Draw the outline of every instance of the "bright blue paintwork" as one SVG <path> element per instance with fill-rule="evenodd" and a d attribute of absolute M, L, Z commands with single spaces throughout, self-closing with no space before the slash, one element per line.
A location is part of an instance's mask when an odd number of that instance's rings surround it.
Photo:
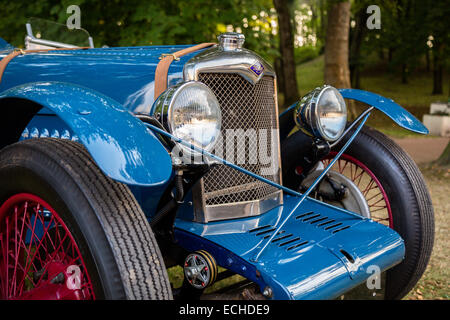
<path fill-rule="evenodd" d="M 281 229 L 285 224 L 302 204 L 305 200 L 308 195 L 312 192 L 341 156 L 352 142 L 356 136 L 362 128 L 365 123 L 370 115 L 370 112 L 364 116 L 357 128 L 350 138 L 346 142 L 344 146 L 340 149 L 338 153 L 333 159 L 308 188 L 299 198 L 297 203 L 288 215 L 284 219 L 281 223 L 276 226 L 277 228 L 274 233 L 266 242 L 261 249 L 255 256 L 252 260 L 256 262 L 265 249 L 270 243 L 275 236 Z"/>
<path fill-rule="evenodd" d="M 363 217 L 357 216 L 341 209 L 307 198 L 293 216 L 284 226 L 279 236 L 293 234 L 292 238 L 297 236 L 301 239 L 279 248 L 280 241 L 269 245 L 257 264 L 250 261 L 261 248 L 270 232 L 259 236 L 249 230 L 266 225 L 275 226 L 287 216 L 298 202 L 298 198 L 286 195 L 284 199 L 284 205 L 273 209 L 263 215 L 256 217 L 200 224 L 179 219 L 175 223 L 178 243 L 191 251 L 201 249 L 209 249 L 214 255 L 219 265 L 233 270 L 259 284 L 262 290 L 268 284 L 274 291 L 273 299 L 329 299 L 337 296 L 366 280 L 371 274 L 366 272 L 369 265 L 376 265 L 385 270 L 400 262 L 404 256 L 404 244 L 400 236 L 394 230 Z M 325 226 L 330 226 L 336 223 L 320 226 L 320 222 L 311 225 L 311 221 L 325 217 L 343 224 L 325 231 Z M 295 217 L 308 212 L 322 215 L 304 222 L 309 216 L 296 220 Z M 355 263 L 350 263 L 340 251 L 342 248 L 355 258 Z M 287 247 L 307 241 L 308 243 L 287 252 Z M 332 232 L 344 226 L 349 228 L 336 233 Z M 261 273 L 261 279 L 256 278 L 256 269 Z"/>
<path fill-rule="evenodd" d="M 46 53 L 32 53 L 15 57 L 6 67 L 0 87 L 0 93 L 9 88 L 29 82 L 36 82 L 40 81 L 51 82 L 55 81 L 76 84 L 86 87 L 101 93 L 115 100 L 125 108 L 133 112 L 148 113 L 154 101 L 154 82 L 155 70 L 161 54 L 174 52 L 190 46 L 177 46 L 126 47 L 120 48 L 99 48 L 83 50 L 59 51 L 54 51 Z M 200 51 L 186 55 L 171 64 L 169 71 L 169 84 L 172 85 L 182 81 L 182 72 L 184 65 L 191 57 L 200 52 Z"/>
<path fill-rule="evenodd" d="M 400 126 L 411 131 L 418 133 L 425 134 L 429 133 L 428 129 L 417 119 L 413 115 L 396 103 L 393 100 L 374 93 L 357 89 L 338 89 L 344 98 L 356 100 L 367 104 L 372 106 L 381 111 L 389 117 L 396 123 Z"/>
<path fill-rule="evenodd" d="M 13 49 L 13 48 L 9 43 L 4 40 L 5 39 L 0 38 L 0 51 L 9 51 Z"/>
<path fill-rule="evenodd" d="M 65 139 L 80 142 L 78 137 L 67 125 L 63 120 L 46 108 L 42 108 L 38 113 L 29 123 L 20 140 L 22 140 L 39 137 L 49 137 Z M 161 197 L 167 187 L 167 184 L 154 185 L 146 187 L 128 184 L 129 189 L 131 190 L 142 209 L 150 220 L 156 212 L 156 210 Z M 152 168 L 158 168 L 158 165 L 153 165 Z"/>
<path fill-rule="evenodd" d="M 220 265 L 242 275 L 258 284 L 262 292 L 266 286 L 270 286 L 274 292 L 273 299 L 327 299 L 336 297 L 366 280 L 371 275 L 365 272 L 368 266 L 375 265 L 381 270 L 385 270 L 400 262 L 404 257 L 404 244 L 400 236 L 393 230 L 353 213 L 306 197 L 320 180 L 320 176 L 303 195 L 297 196 L 298 192 L 292 191 L 295 197 L 285 196 L 284 204 L 258 217 L 202 224 L 178 218 L 175 224 L 175 236 L 179 244 L 189 251 L 206 250 L 212 254 Z M 160 130 L 156 126 L 148 125 L 152 130 L 165 135 L 227 165 L 247 174 L 248 172 L 230 163 Z M 362 120 L 355 132 L 321 175 L 322 178 L 358 133 L 371 113 L 367 113 Z M 264 230 L 251 233 L 251 229 L 270 225 Z M 264 178 L 251 174 L 250 175 L 264 182 Z M 352 258 L 346 257 L 347 252 Z"/>
<path fill-rule="evenodd" d="M 162 184 L 167 182 L 172 173 L 171 159 L 167 151 L 160 142 L 144 125 L 141 121 L 136 118 L 115 101 L 99 93 L 81 86 L 64 83 L 50 82 L 41 82 L 22 85 L 8 90 L 0 94 L 0 98 L 12 97 L 29 99 L 38 103 L 58 115 L 78 137 L 80 142 L 85 146 L 98 165 L 109 177 L 128 184 L 146 186 Z"/>
<path fill-rule="evenodd" d="M 0 86 L 1 97 L 18 96 L 40 103 L 52 104 L 52 107 L 42 108 L 39 114 L 51 114 L 57 109 L 66 116 L 67 124 L 78 135 L 76 127 L 84 125 L 86 129 L 80 142 L 87 143 L 86 147 L 105 174 L 116 180 L 132 185 L 150 186 L 167 182 L 171 175 L 171 160 L 159 141 L 156 141 L 152 133 L 147 133 L 140 121 L 132 117 L 127 111 L 134 113 L 148 113 L 154 101 L 154 82 L 155 70 L 161 54 L 177 51 L 189 46 L 176 46 L 129 47 L 119 48 L 100 48 L 83 50 L 53 51 L 46 53 L 32 53 L 15 57 L 6 67 Z M 100 139 L 88 139 L 88 123 L 77 120 L 81 115 L 65 109 L 65 104 L 82 104 L 85 111 L 93 110 L 98 116 L 83 117 L 90 120 L 90 134 L 104 137 L 102 144 L 97 143 Z M 182 80 L 183 65 L 197 52 L 184 56 L 170 65 L 168 80 L 170 86 Z M 83 97 L 78 101 L 77 93 L 82 95 L 81 86 L 93 93 L 88 97 Z M 47 83 L 47 90 L 43 90 L 41 86 L 33 88 L 31 84 L 35 82 Z M 63 82 L 65 90 L 52 92 L 51 84 L 60 89 Z M 70 101 L 65 99 L 66 93 L 74 98 Z M 102 132 L 110 125 L 106 136 Z M 0 60 L 7 52 L 0 52 Z M 46 129 L 51 131 L 56 128 L 50 127 Z M 139 134 L 130 134 L 141 130 Z M 107 135 L 111 135 L 112 140 Z"/>

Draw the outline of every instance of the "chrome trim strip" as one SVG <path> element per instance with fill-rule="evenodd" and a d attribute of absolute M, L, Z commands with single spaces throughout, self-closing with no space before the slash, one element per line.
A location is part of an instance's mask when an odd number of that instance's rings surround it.
<path fill-rule="evenodd" d="M 242 218 L 259 215 L 265 212 L 283 204 L 282 195 L 282 190 L 278 190 L 265 198 L 257 200 L 234 203 L 221 204 L 217 205 L 210 205 L 205 207 L 205 212 L 204 214 L 205 218 L 204 223 L 221 220 L 240 218 Z"/>
<path fill-rule="evenodd" d="M 35 44 L 52 48 L 77 48 L 78 46 L 73 45 L 54 41 L 36 38 L 33 33 L 32 28 L 30 23 L 26 23 L 26 26 L 27 34 L 25 38 L 25 43 L 26 49 L 29 49 L 31 45 Z M 93 38 L 89 36 L 88 39 L 90 48 L 94 48 Z"/>
<path fill-rule="evenodd" d="M 233 73 L 238 74 L 248 81 L 254 84 L 258 82 L 264 75 L 269 75 L 275 78 L 276 74 L 270 65 L 263 59 L 250 50 L 240 48 L 233 50 L 225 50 L 219 46 L 214 46 L 214 47 L 207 49 L 190 59 L 185 65 L 183 71 L 183 76 L 185 81 L 193 80 L 197 81 L 199 73 Z M 263 70 L 258 74 L 254 72 L 251 67 L 256 65 L 261 66 Z"/>
<path fill-rule="evenodd" d="M 279 174 L 279 184 L 282 185 L 282 172 L 281 167 L 282 163 L 281 158 L 281 146 L 280 135 L 279 114 L 279 110 L 277 94 L 278 91 L 276 78 L 275 76 L 273 80 L 274 82 L 274 97 L 275 105 L 276 125 L 278 129 L 277 132 L 278 150 L 278 154 Z"/>

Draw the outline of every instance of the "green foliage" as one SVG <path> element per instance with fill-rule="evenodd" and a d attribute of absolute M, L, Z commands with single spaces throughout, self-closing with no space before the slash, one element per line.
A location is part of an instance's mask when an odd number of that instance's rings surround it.
<path fill-rule="evenodd" d="M 14 1 L 0 1 L 0 36 L 15 46 L 24 47 L 25 25 L 29 17 L 37 17 L 54 21 L 64 24 L 69 16 L 66 12 L 67 6 L 75 4 L 81 7 L 81 26 L 92 35 L 96 46 L 128 46 L 174 44 L 191 44 L 215 41 L 218 34 L 228 31 L 242 32 L 246 37 L 246 47 L 257 52 L 272 64 L 279 55 L 277 21 L 277 16 L 271 0 L 110 0 L 106 2 L 93 0 L 18 0 Z M 373 4 L 381 7 L 381 30 L 370 30 L 365 27 L 359 58 L 357 63 L 366 78 L 363 68 L 386 71 L 385 67 L 395 75 L 403 69 L 411 80 L 409 85 L 415 85 L 413 74 L 424 65 L 425 54 L 431 52 L 430 58 L 431 64 L 435 56 L 442 60 L 445 68 L 449 69 L 450 31 L 450 7 L 447 0 L 351 0 L 353 21 L 356 17 L 356 13 Z M 323 50 L 327 13 L 330 4 L 330 0 L 289 0 L 296 40 L 295 59 L 297 64 L 314 59 Z M 315 81 L 321 79 L 321 73 L 307 75 Z M 298 77 L 300 82 L 310 81 L 303 74 Z M 362 79 L 362 83 L 371 83 Z"/>
<path fill-rule="evenodd" d="M 69 16 L 66 12 L 68 6 L 74 4 L 79 5 L 81 10 L 81 27 L 89 31 L 94 40 L 96 46 L 130 46 L 176 44 L 190 44 L 215 41 L 218 34 L 227 31 L 241 31 L 246 37 L 246 47 L 258 52 L 271 62 L 278 53 L 276 36 L 273 31 L 273 22 L 276 18 L 271 0 L 198 0 L 194 1 L 186 0 L 160 0 L 152 1 L 130 0 L 111 0 L 107 2 L 91 0 L 36 0 L 32 2 L 21 0 L 12 2 L 0 1 L 0 36 L 15 46 L 23 47 L 23 40 L 25 33 L 25 24 L 30 17 L 37 17 L 58 22 L 64 24 Z"/>
<path fill-rule="evenodd" d="M 363 56 L 375 51 L 386 54 L 389 50 L 388 66 L 391 71 L 400 71 L 402 67 L 406 67 L 405 73 L 409 75 L 415 72 L 418 66 L 421 66 L 421 61 L 426 53 L 430 49 L 432 45 L 429 41 L 430 37 L 448 43 L 449 39 L 449 35 L 448 31 L 450 27 L 449 21 L 446 17 L 450 14 L 450 8 L 445 0 L 394 0 L 390 1 L 376 0 L 361 0 L 355 1 L 361 8 L 371 4 L 379 5 L 381 9 L 381 30 L 367 30 L 362 48 Z M 355 4 L 352 9 L 357 11 L 357 7 Z"/>

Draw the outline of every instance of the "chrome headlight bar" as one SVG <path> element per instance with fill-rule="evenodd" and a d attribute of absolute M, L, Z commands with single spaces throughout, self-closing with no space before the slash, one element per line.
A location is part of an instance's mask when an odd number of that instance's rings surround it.
<path fill-rule="evenodd" d="M 340 138 L 345 128 L 347 120 L 347 107 L 344 99 L 338 90 L 331 86 L 324 86 L 315 89 L 303 97 L 296 105 L 294 114 L 297 125 L 307 134 L 313 136 L 332 142 Z"/>
<path fill-rule="evenodd" d="M 176 137 L 208 151 L 213 149 L 220 135 L 221 129 L 221 110 L 217 99 L 211 89 L 202 83 L 195 81 L 188 81 L 176 85 L 169 88 L 158 97 L 152 109 L 152 113 L 163 125 L 168 131 Z"/>

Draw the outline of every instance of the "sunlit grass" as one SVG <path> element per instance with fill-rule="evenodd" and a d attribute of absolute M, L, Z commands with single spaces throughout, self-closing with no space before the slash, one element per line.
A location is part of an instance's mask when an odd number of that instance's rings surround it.
<path fill-rule="evenodd" d="M 300 95 L 304 95 L 315 88 L 324 84 L 324 59 L 323 55 L 322 55 L 312 60 L 297 66 L 296 72 L 297 78 L 298 87 L 300 92 Z"/>

